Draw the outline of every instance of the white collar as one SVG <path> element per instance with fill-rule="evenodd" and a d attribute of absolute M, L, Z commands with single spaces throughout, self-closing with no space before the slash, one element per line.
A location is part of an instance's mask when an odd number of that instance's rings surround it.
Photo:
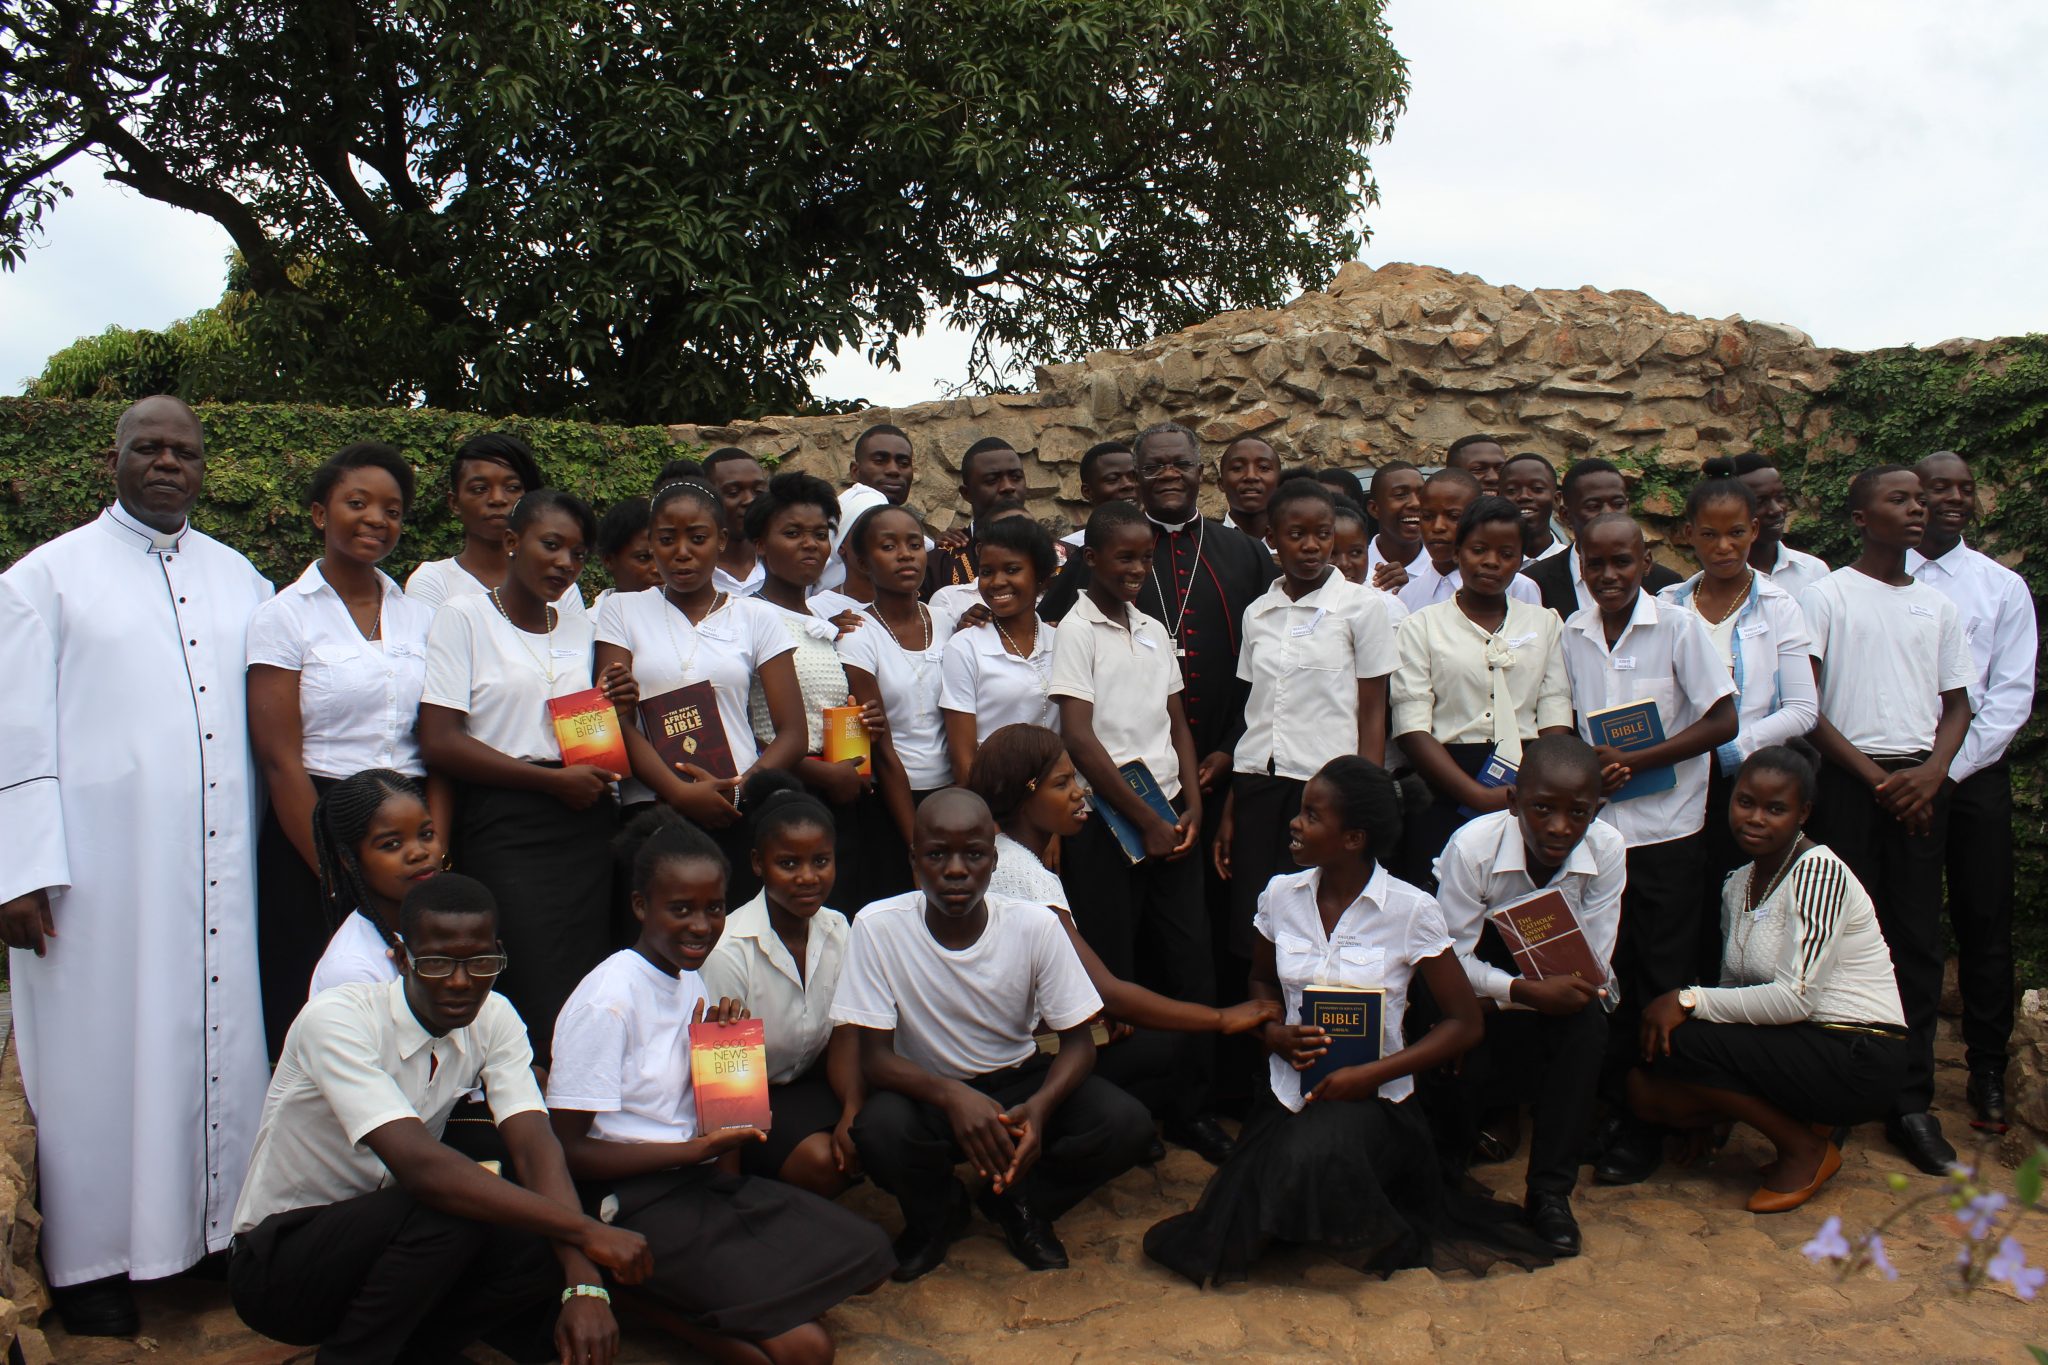
<path fill-rule="evenodd" d="M 1518 872 L 1528 875 L 1526 848 L 1518 821 L 1511 812 L 1503 812 L 1509 816 L 1504 823 L 1492 864 L 1495 872 Z M 1568 873 L 1597 874 L 1599 870 L 1597 859 L 1588 847 L 1587 841 L 1583 836 L 1569 853 L 1556 875 Z"/>
<path fill-rule="evenodd" d="M 332 587 L 322 572 L 320 559 L 314 559 L 298 578 L 283 591 L 312 596 L 324 591 L 338 598 L 339 594 Z M 394 580 L 380 569 L 373 566 L 373 571 L 378 579 L 382 595 L 386 598 L 402 595 L 402 590 Z"/>
<path fill-rule="evenodd" d="M 1147 520 L 1157 527 L 1169 533 L 1178 533 L 1201 520 L 1198 509 L 1193 515 L 1179 523 L 1168 523 L 1148 512 L 1145 513 Z"/>
<path fill-rule="evenodd" d="M 106 509 L 112 520 L 123 529 L 146 540 L 144 548 L 152 552 L 175 550 L 190 527 L 189 517 L 175 532 L 166 533 L 149 526 L 133 516 L 117 500 Z"/>
<path fill-rule="evenodd" d="M 1956 574 L 1958 566 L 1969 558 L 1970 548 L 1965 539 L 1959 538 L 1957 544 L 1944 554 L 1937 557 L 1927 555 L 1917 548 L 1908 548 L 1905 568 L 1908 573 L 1916 576 L 1921 568 L 1931 566 L 1952 576 Z"/>
<path fill-rule="evenodd" d="M 1638 627 L 1654 627 L 1659 619 L 1658 597 L 1639 587 L 1636 601 L 1629 618 L 1615 640 L 1616 644 L 1632 630 Z M 1604 650 L 1611 647 L 1606 642 L 1602 613 L 1598 601 L 1590 601 L 1588 606 L 1573 614 L 1572 619 L 1580 633 L 1600 644 Z M 1592 598 L 1590 587 L 1586 594 Z"/>
<path fill-rule="evenodd" d="M 1371 875 L 1359 894 L 1340 915 L 1338 924 L 1341 928 L 1343 918 L 1354 908 L 1361 904 L 1366 904 L 1376 909 L 1384 908 L 1391 879 L 1391 875 L 1383 865 L 1375 862 Z M 1322 870 L 1319 866 L 1308 871 L 1305 885 L 1309 893 L 1311 904 L 1315 904 L 1319 889 Z M 1325 938 L 1334 937 L 1333 929 Z"/>
<path fill-rule="evenodd" d="M 1313 589 L 1299 598 L 1289 598 L 1284 587 L 1285 577 L 1279 578 L 1248 608 L 1248 615 L 1263 615 L 1290 607 L 1322 609 L 1324 595 L 1341 596 L 1346 589 L 1360 588 L 1364 586 L 1353 584 L 1331 565 L 1325 579 Z"/>

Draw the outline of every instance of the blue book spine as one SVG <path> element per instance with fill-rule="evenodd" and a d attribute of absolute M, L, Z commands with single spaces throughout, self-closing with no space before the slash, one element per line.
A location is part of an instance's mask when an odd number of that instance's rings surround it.
<path fill-rule="evenodd" d="M 1645 700 L 1589 714 L 1587 719 L 1593 730 L 1595 743 L 1609 746 L 1625 752 L 1647 748 L 1664 742 L 1665 735 L 1657 705 L 1652 701 Z M 1669 765 L 1635 774 L 1626 784 L 1608 797 L 1609 801 L 1624 801 L 1672 789 L 1676 786 L 1676 770 Z"/>
<path fill-rule="evenodd" d="M 1137 826 L 1107 800 L 1092 792 L 1086 799 L 1113 835 L 1128 858 L 1135 864 L 1146 858 L 1143 837 Z M 1140 759 L 1120 765 L 1118 771 L 1126 783 L 1150 808 L 1170 825 L 1177 823 L 1179 818 L 1146 764 Z"/>
<path fill-rule="evenodd" d="M 1301 1023 L 1321 1027 L 1330 1037 L 1329 1047 L 1323 1056 L 1300 1074 L 1301 1090 L 1305 1097 L 1323 1078 L 1340 1069 L 1376 1062 L 1382 1056 L 1384 991 L 1380 989 L 1308 986 L 1302 992 Z"/>

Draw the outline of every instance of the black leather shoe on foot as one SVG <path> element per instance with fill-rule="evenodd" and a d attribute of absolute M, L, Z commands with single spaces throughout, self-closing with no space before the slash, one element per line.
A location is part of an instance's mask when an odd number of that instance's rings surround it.
<path fill-rule="evenodd" d="M 1145 1152 L 1139 1159 L 1138 1164 L 1143 1167 L 1150 1167 L 1155 1166 L 1166 1157 L 1166 1147 L 1162 1140 L 1155 1134 Z"/>
<path fill-rule="evenodd" d="M 1943 1135 L 1939 1122 L 1930 1114 L 1924 1112 L 1896 1117 L 1886 1122 L 1885 1131 L 1887 1139 L 1920 1170 L 1931 1175 L 1944 1176 L 1957 1161 L 1956 1151 Z"/>
<path fill-rule="evenodd" d="M 890 1278 L 898 1282 L 908 1282 L 918 1279 L 943 1264 L 951 1244 L 965 1228 L 969 1217 L 969 1208 L 966 1192 L 956 1179 L 949 1182 L 948 1204 L 945 1216 L 936 1230 L 919 1232 L 908 1229 L 896 1239 L 893 1248 L 898 1264 Z"/>
<path fill-rule="evenodd" d="M 1167 1141 L 1194 1151 L 1212 1165 L 1222 1165 L 1235 1151 L 1236 1143 L 1213 1116 L 1203 1115 L 1191 1120 L 1167 1124 L 1163 1133 Z"/>
<path fill-rule="evenodd" d="M 1051 1221 L 1040 1215 L 1020 1192 L 1014 1191 L 999 1195 L 985 1188 L 976 1201 L 983 1214 L 1002 1231 L 1010 1251 L 1027 1268 L 1034 1271 L 1065 1269 L 1069 1263 L 1066 1251 L 1054 1232 Z"/>
<path fill-rule="evenodd" d="M 67 1332 L 74 1336 L 132 1336 L 140 1333 L 140 1321 L 130 1282 L 125 1276 L 116 1276 L 53 1290 L 51 1297 Z"/>
<path fill-rule="evenodd" d="M 1660 1130 L 1638 1123 L 1624 1123 L 1614 1134 L 1595 1167 L 1595 1179 L 1606 1185 L 1632 1185 L 1647 1179 L 1661 1164 L 1663 1153 L 1663 1135 Z"/>
<path fill-rule="evenodd" d="M 2008 1128 L 2008 1115 L 2002 1069 L 1981 1069 L 1971 1073 L 1966 1089 L 1966 1096 L 1975 1113 L 1971 1126 L 1983 1132 L 2004 1133 Z"/>
<path fill-rule="evenodd" d="M 1571 1209 L 1569 1197 L 1561 1194 L 1530 1191 L 1525 1202 L 1525 1216 L 1535 1235 L 1559 1257 L 1577 1256 L 1582 1248 L 1580 1230 Z"/>

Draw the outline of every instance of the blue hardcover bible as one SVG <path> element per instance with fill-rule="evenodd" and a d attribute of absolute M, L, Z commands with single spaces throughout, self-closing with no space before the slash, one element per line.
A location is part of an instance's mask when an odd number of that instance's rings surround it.
<path fill-rule="evenodd" d="M 1170 825 L 1177 824 L 1179 817 L 1146 764 L 1141 760 L 1133 760 L 1119 766 L 1118 771 L 1126 783 L 1150 808 Z M 1132 863 L 1142 862 L 1146 856 L 1143 839 L 1136 825 L 1106 800 L 1091 791 L 1087 797 L 1089 804 L 1116 838 L 1123 851 Z"/>
<path fill-rule="evenodd" d="M 1665 733 L 1657 706 L 1653 701 L 1642 700 L 1586 714 L 1594 743 L 1626 751 L 1643 749 L 1664 742 Z M 1607 797 L 1608 801 L 1622 801 L 1673 789 L 1676 784 L 1676 770 L 1668 765 L 1634 774 L 1626 784 Z"/>
<path fill-rule="evenodd" d="M 1302 989 L 1301 1024 L 1323 1028 L 1330 1038 L 1327 1052 L 1299 1075 L 1303 1095 L 1307 1095 L 1323 1078 L 1337 1070 L 1378 1061 L 1382 1055 L 1384 989 L 1320 985 L 1311 985 Z"/>
<path fill-rule="evenodd" d="M 1490 752 L 1473 777 L 1481 787 L 1494 788 L 1514 784 L 1518 775 L 1518 766 L 1495 752 Z M 1458 809 L 1459 815 L 1466 819 L 1476 818 L 1479 812 L 1468 806 L 1461 805 Z"/>

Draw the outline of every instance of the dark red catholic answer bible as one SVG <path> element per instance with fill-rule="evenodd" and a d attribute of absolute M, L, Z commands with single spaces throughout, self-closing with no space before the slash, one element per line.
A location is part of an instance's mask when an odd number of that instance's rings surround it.
<path fill-rule="evenodd" d="M 1574 975 L 1596 986 L 1606 985 L 1609 974 L 1594 954 L 1578 921 L 1560 891 L 1548 888 L 1498 907 L 1488 913 L 1525 979 L 1535 980 Z"/>

